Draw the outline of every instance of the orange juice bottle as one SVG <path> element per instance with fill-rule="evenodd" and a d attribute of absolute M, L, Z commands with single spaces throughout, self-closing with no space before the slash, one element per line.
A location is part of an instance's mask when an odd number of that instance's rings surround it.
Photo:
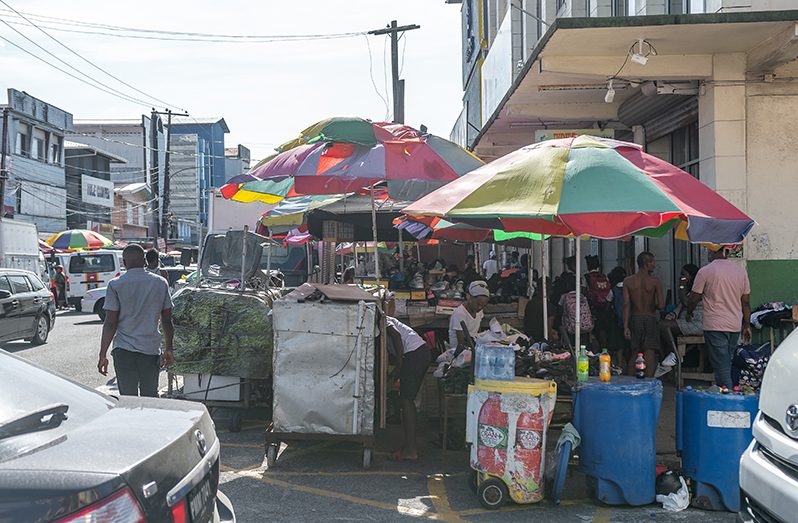
<path fill-rule="evenodd" d="M 608 353 L 606 348 L 604 348 L 601 353 L 599 357 L 599 375 L 600 381 L 608 383 L 610 382 L 611 372 L 610 368 L 611 366 L 611 358 Z"/>

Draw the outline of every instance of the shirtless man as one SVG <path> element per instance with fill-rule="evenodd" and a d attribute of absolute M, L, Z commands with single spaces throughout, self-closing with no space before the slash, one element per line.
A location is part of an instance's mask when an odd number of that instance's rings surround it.
<path fill-rule="evenodd" d="M 658 310 L 664 306 L 662 284 L 653 274 L 655 267 L 655 258 L 649 251 L 638 254 L 637 261 L 639 269 L 635 274 L 625 279 L 623 285 L 623 312 L 624 332 L 626 339 L 631 342 L 631 353 L 628 359 L 627 370 L 628 375 L 634 375 L 635 361 L 638 353 L 642 352 L 646 361 L 646 377 L 653 377 L 656 369 L 658 351 L 660 347 L 659 340 L 659 319 Z"/>

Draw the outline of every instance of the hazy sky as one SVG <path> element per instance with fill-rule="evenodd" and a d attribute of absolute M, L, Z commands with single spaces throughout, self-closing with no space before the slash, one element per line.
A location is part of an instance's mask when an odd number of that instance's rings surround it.
<path fill-rule="evenodd" d="M 357 115 L 381 121 L 387 110 L 372 84 L 366 37 L 297 42 L 261 43 L 208 43 L 141 40 L 70 33 L 46 29 L 53 36 L 123 80 L 150 95 L 187 109 L 195 117 L 222 116 L 232 131 L 225 138 L 227 147 L 242 143 L 253 149 L 253 160 L 268 154 L 275 145 L 294 137 L 302 128 L 329 115 Z M 382 27 L 395 18 L 401 25 L 416 23 L 422 28 L 406 34 L 398 49 L 404 52 L 402 77 L 406 80 L 406 123 L 416 127 L 423 123 L 434 133 L 447 137 L 461 109 L 460 38 L 459 5 L 444 4 L 444 0 L 338 0 L 270 1 L 219 0 L 118 2 L 100 1 L 4 0 L 18 11 L 95 23 L 160 30 L 234 34 L 322 34 L 365 31 Z M 5 101 L 5 90 L 12 86 L 72 113 L 75 119 L 104 118 L 136 118 L 150 109 L 100 92 L 47 66 L 0 39 L 0 100 Z M 13 26 L 64 60 L 105 83 L 137 97 L 143 97 L 88 65 L 33 27 Z M 383 37 L 367 37 L 371 47 L 373 78 L 382 95 L 390 91 L 390 47 Z M 65 68 L 1 23 L 0 34 Z M 4 10 L 0 19 L 15 20 Z"/>

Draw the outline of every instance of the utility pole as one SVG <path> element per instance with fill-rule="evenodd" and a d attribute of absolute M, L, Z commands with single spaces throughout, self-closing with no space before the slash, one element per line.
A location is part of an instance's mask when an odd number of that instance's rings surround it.
<path fill-rule="evenodd" d="M 3 110 L 2 139 L 2 144 L 0 147 L 0 258 L 4 255 L 5 251 L 2 222 L 5 215 L 5 200 L 7 173 L 6 166 L 6 162 L 8 139 L 8 114 L 9 110 L 6 106 Z"/>
<path fill-rule="evenodd" d="M 393 107 L 393 123 L 404 123 L 404 80 L 399 80 L 398 43 L 400 38 L 404 32 L 421 28 L 416 24 L 398 26 L 396 20 L 392 20 L 389 26 L 381 29 L 369 31 L 368 34 L 375 35 L 390 35 L 391 43 L 392 79 Z"/>
<path fill-rule="evenodd" d="M 168 216 L 170 181 L 170 157 L 171 147 L 170 143 L 171 133 L 172 116 L 191 116 L 187 113 L 173 113 L 170 108 L 163 112 L 153 111 L 153 114 L 161 115 L 165 114 L 167 117 L 166 144 L 163 187 L 162 188 L 163 196 L 159 199 L 160 205 L 160 226 L 161 234 L 164 240 L 164 244 L 167 245 L 169 233 L 169 220 Z"/>

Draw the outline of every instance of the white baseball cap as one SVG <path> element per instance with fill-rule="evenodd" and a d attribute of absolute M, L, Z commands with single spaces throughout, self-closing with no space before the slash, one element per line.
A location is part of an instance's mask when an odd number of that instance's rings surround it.
<path fill-rule="evenodd" d="M 471 296 L 476 297 L 484 296 L 485 297 L 489 297 L 490 293 L 486 281 L 477 280 L 479 281 L 474 281 L 469 285 L 468 292 Z"/>

